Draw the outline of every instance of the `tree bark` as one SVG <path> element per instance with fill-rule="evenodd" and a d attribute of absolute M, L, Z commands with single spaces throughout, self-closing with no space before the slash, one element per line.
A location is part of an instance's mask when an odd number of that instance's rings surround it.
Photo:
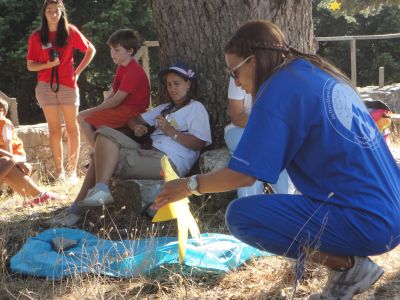
<path fill-rule="evenodd" d="M 185 62 L 194 69 L 199 80 L 198 100 L 202 101 L 209 112 L 213 135 L 214 146 L 219 147 L 224 144 L 223 133 L 224 126 L 228 123 L 227 106 L 227 90 L 228 78 L 225 72 L 225 65 L 223 49 L 225 44 L 243 22 L 253 19 L 266 19 L 272 21 L 282 29 L 290 45 L 302 51 L 312 52 L 316 50 L 313 32 L 312 19 L 312 6 L 310 0 L 178 0 L 149 0 L 152 8 L 160 44 L 160 66 L 164 67 L 177 61 Z"/>

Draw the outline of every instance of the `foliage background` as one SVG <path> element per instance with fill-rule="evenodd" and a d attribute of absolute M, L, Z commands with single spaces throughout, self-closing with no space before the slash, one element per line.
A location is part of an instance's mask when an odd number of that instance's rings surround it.
<path fill-rule="evenodd" d="M 344 10 L 333 12 L 328 9 L 328 5 L 329 1 L 313 1 L 313 16 L 315 36 L 323 36 L 366 35 L 400 33 L 400 14 L 399 1 L 375 1 L 363 0 L 349 1 L 342 1 Z M 400 78 L 400 39 L 389 39 L 385 40 L 375 40 L 357 41 L 357 86 L 378 85 L 378 70 L 380 66 L 385 67 L 385 84 L 399 82 Z M 341 42 L 320 42 L 318 54 L 332 61 L 350 76 L 350 45 L 348 40 Z"/>
<path fill-rule="evenodd" d="M 111 60 L 106 40 L 111 33 L 120 28 L 129 27 L 138 31 L 143 40 L 157 40 L 151 11 L 146 0 L 65 0 L 70 22 L 76 25 L 96 47 L 97 51 L 95 58 L 79 79 L 81 94 L 81 110 L 102 101 L 102 92 L 109 88 L 116 67 Z M 27 41 L 30 33 L 40 25 L 40 11 L 43 0 L 0 0 L 0 67 L 0 90 L 18 100 L 19 119 L 22 124 L 33 124 L 44 120 L 43 114 L 36 101 L 34 93 L 36 74 L 26 70 L 26 59 Z M 400 16 L 399 1 L 395 0 L 372 1 L 368 0 L 342 0 L 342 10 L 333 12 L 328 9 L 331 0 L 312 0 L 315 36 L 357 35 L 393 33 L 400 32 Z M 379 66 L 385 66 L 385 84 L 398 82 L 400 78 L 400 39 L 357 41 L 357 79 L 360 86 L 377 84 Z M 319 54 L 333 62 L 350 75 L 350 51 L 348 42 L 325 42 L 320 44 Z M 152 78 L 153 92 L 157 83 L 155 75 L 159 67 L 157 50 L 152 50 L 151 55 Z M 82 58 L 82 54 L 76 53 L 76 62 Z M 396 4 L 393 6 L 386 6 L 381 4 Z"/>
<path fill-rule="evenodd" d="M 132 28 L 139 32 L 142 40 L 152 40 L 156 39 L 151 12 L 145 0 L 64 0 L 70 23 L 75 24 L 94 45 L 97 51 L 95 58 L 79 78 L 81 97 L 81 109 L 94 105 L 102 100 L 102 92 L 109 89 L 116 67 L 110 57 L 106 42 L 110 34 L 118 29 L 127 27 Z M 36 74 L 26 70 L 26 59 L 27 43 L 30 33 L 40 26 L 40 17 L 43 0 L 0 0 L 0 55 L 0 90 L 12 97 L 17 98 L 20 123 L 25 124 L 32 124 L 45 120 L 42 112 L 35 99 L 34 90 L 36 83 Z M 152 66 L 158 69 L 156 52 L 151 55 Z M 75 58 L 75 63 L 79 62 L 83 56 L 78 51 Z"/>

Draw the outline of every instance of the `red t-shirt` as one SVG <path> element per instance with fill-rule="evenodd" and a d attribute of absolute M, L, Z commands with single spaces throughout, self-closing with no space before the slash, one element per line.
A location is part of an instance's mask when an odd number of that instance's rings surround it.
<path fill-rule="evenodd" d="M 149 107 L 150 103 L 150 88 L 149 81 L 143 69 L 136 61 L 137 60 L 132 59 L 130 63 L 126 66 L 118 66 L 114 79 L 112 87 L 114 92 L 116 92 L 119 90 L 128 93 L 128 94 L 121 104 L 128 107 L 132 110 L 141 113 L 145 111 Z"/>
<path fill-rule="evenodd" d="M 67 45 L 61 48 L 55 46 L 56 32 L 50 32 L 49 37 L 49 43 L 46 45 L 42 45 L 40 38 L 40 33 L 37 31 L 31 34 L 28 43 L 28 47 L 27 60 L 29 60 L 41 63 L 47 63 L 50 59 L 50 49 L 53 48 L 59 52 L 60 65 L 58 67 L 59 83 L 71 87 L 77 87 L 74 73 L 73 58 L 73 52 L 75 48 L 84 53 L 85 53 L 89 47 L 90 43 L 80 31 L 74 26 L 70 24 L 68 25 L 69 35 L 67 39 Z M 38 81 L 46 82 L 50 82 L 52 69 L 50 68 L 38 72 Z"/>

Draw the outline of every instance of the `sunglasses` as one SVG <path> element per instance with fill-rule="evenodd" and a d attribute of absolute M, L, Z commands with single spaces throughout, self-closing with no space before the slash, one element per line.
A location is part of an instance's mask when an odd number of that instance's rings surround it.
<path fill-rule="evenodd" d="M 242 61 L 232 68 L 231 69 L 227 68 L 226 67 L 227 74 L 235 80 L 237 79 L 237 76 L 235 72 L 241 67 L 255 55 L 251 55 L 242 60 Z"/>
<path fill-rule="evenodd" d="M 45 4 L 58 3 L 56 4 L 61 3 L 62 5 L 63 1 L 63 0 L 44 0 L 44 4 Z"/>

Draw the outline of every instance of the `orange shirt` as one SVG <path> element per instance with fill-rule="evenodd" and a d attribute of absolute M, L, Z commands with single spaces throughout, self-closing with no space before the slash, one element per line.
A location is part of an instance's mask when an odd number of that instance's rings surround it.
<path fill-rule="evenodd" d="M 5 143 L 4 138 L 2 133 L 3 131 L 3 127 L 7 124 L 11 125 L 12 129 L 12 138 L 11 142 L 12 146 L 12 154 L 17 155 L 26 156 L 26 154 L 23 147 L 23 143 L 21 139 L 19 139 L 14 130 L 14 127 L 9 119 L 3 118 L 5 119 L 0 119 L 0 147 L 5 150 Z"/>

